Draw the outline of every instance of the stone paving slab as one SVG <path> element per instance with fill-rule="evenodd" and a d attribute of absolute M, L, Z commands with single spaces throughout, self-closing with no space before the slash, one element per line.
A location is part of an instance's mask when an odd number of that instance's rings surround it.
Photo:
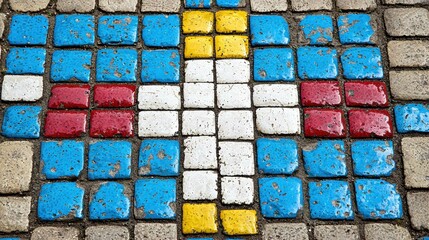
<path fill-rule="evenodd" d="M 217 239 L 317 240 L 352 239 L 428 239 L 429 159 L 429 121 L 428 46 L 429 0 L 75 0 L 0 0 L 0 126 L 0 239 L 128 240 Z"/>

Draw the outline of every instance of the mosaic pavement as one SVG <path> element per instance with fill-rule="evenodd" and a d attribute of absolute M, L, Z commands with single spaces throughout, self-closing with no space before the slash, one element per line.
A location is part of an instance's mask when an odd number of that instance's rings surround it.
<path fill-rule="evenodd" d="M 429 197 L 429 71 L 429 13 L 427 0 L 216 0 L 77 0 L 4 0 L 1 7 L 0 24 L 1 42 L 0 239 L 70 240 L 87 239 L 93 240 L 252 239 L 318 239 L 429 239 Z"/>

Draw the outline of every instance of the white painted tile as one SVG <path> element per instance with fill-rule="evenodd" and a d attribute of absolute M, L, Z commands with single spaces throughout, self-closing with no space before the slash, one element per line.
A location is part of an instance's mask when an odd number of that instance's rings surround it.
<path fill-rule="evenodd" d="M 214 108 L 214 98 L 215 100 L 214 84 L 212 83 L 184 83 L 184 107 L 187 108 Z"/>
<path fill-rule="evenodd" d="M 139 137 L 166 137 L 175 136 L 178 134 L 179 128 L 178 111 L 143 111 L 139 113 L 138 131 Z"/>
<path fill-rule="evenodd" d="M 252 178 L 240 177 L 222 177 L 221 182 L 222 203 L 227 204 L 252 204 L 254 199 L 254 184 Z"/>
<path fill-rule="evenodd" d="M 180 86 L 150 85 L 139 86 L 138 101 L 138 108 L 146 110 L 176 110 L 181 109 L 181 105 Z"/>
<path fill-rule="evenodd" d="M 256 110 L 256 119 L 257 129 L 261 132 L 265 134 L 301 134 L 300 125 L 300 112 L 298 108 L 260 108 Z"/>
<path fill-rule="evenodd" d="M 253 147 L 252 143 L 248 142 L 219 142 L 219 153 L 220 171 L 221 175 L 233 176 L 240 175 L 255 175 L 254 154 Z"/>
<path fill-rule="evenodd" d="M 213 200 L 217 198 L 217 188 L 218 174 L 213 171 L 184 171 L 183 176 L 183 198 L 186 200 Z"/>
<path fill-rule="evenodd" d="M 218 120 L 218 135 L 219 139 L 242 139 L 249 140 L 254 139 L 253 111 L 243 110 L 224 110 L 219 113 Z"/>
<path fill-rule="evenodd" d="M 197 137 L 189 137 L 184 140 L 184 168 L 189 169 L 217 169 L 217 146 L 216 137 L 202 136 Z"/>
<path fill-rule="evenodd" d="M 36 101 L 42 98 L 43 94 L 43 76 L 19 75 L 5 75 L 3 81 L 1 95 L 1 99 L 5 101 L 26 101 L 31 102 Z"/>
<path fill-rule="evenodd" d="M 227 109 L 242 108 L 251 108 L 251 96 L 250 87 L 246 84 L 217 84 L 217 104 L 219 108 Z"/>
<path fill-rule="evenodd" d="M 253 97 L 254 105 L 258 107 L 268 107 L 277 106 L 281 107 L 292 106 L 297 106 L 299 103 L 297 86 L 293 84 L 261 84 L 253 86 Z"/>
<path fill-rule="evenodd" d="M 208 135 L 215 135 L 215 114 L 213 111 L 195 110 L 191 110 L 189 111 L 184 111 L 182 117 L 182 134 L 185 135 L 201 136 Z"/>
<path fill-rule="evenodd" d="M 216 60 L 216 83 L 246 83 L 250 81 L 250 64 L 247 60 L 241 59 L 228 59 L 224 60 Z"/>
<path fill-rule="evenodd" d="M 213 82 L 214 75 L 213 73 L 214 67 L 213 60 L 187 60 L 189 61 L 185 61 L 185 82 Z"/>

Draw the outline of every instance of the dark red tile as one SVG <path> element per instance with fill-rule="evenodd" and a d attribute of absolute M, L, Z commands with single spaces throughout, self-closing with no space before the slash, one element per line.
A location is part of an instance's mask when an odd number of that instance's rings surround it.
<path fill-rule="evenodd" d="M 342 104 L 341 93 L 340 86 L 338 82 L 332 81 L 314 81 L 310 82 L 301 82 L 301 100 L 303 106 L 325 106 L 327 105 L 332 106 L 336 106 Z"/>
<path fill-rule="evenodd" d="M 57 111 L 48 111 L 46 117 L 45 121 L 44 134 L 45 137 L 56 138 L 73 138 L 82 136 L 86 131 L 86 121 L 87 113 L 84 111 L 74 111 L 61 110 Z"/>
<path fill-rule="evenodd" d="M 306 137 L 312 137 L 335 138 L 344 138 L 346 135 L 346 127 L 344 115 L 342 110 L 332 109 L 304 109 L 304 127 Z"/>
<path fill-rule="evenodd" d="M 132 85 L 107 84 L 106 84 L 101 85 L 96 85 L 94 88 L 94 102 L 97 107 L 110 107 L 114 108 L 125 107 L 132 107 L 135 103 L 135 96 L 136 86 Z"/>
<path fill-rule="evenodd" d="M 133 134 L 133 128 L 134 112 L 130 110 L 91 110 L 90 129 L 90 137 L 106 137 L 108 138 L 113 137 L 131 137 Z"/>
<path fill-rule="evenodd" d="M 345 90 L 346 102 L 347 106 L 361 106 L 382 107 L 387 107 L 389 104 L 388 99 L 387 88 L 384 82 L 345 82 Z"/>
<path fill-rule="evenodd" d="M 48 108 L 64 109 L 75 108 L 89 108 L 89 103 L 90 85 L 55 85 L 51 90 L 51 95 L 48 104 Z"/>
<path fill-rule="evenodd" d="M 349 119 L 350 136 L 354 138 L 389 137 L 387 138 L 393 137 L 392 128 L 392 123 L 389 111 L 383 110 L 351 110 L 348 113 Z"/>

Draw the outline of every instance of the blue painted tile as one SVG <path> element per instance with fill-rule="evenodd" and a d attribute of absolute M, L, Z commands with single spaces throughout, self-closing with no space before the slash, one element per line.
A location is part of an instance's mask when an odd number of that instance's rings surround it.
<path fill-rule="evenodd" d="M 285 18 L 279 15 L 252 15 L 250 18 L 250 22 L 251 42 L 253 46 L 268 45 L 287 45 L 290 41 L 289 26 Z"/>
<path fill-rule="evenodd" d="M 429 236 L 427 236 L 425 237 L 419 238 L 419 240 L 429 240 Z"/>
<path fill-rule="evenodd" d="M 402 218 L 403 213 L 402 208 L 402 202 L 401 198 L 396 189 L 396 184 L 391 184 L 383 180 L 365 179 L 359 179 L 355 180 L 356 200 L 359 214 L 365 219 L 397 219 Z"/>
<path fill-rule="evenodd" d="M 95 29 L 94 16 L 90 15 L 76 14 L 70 15 L 57 15 L 56 17 L 54 31 L 54 46 L 73 46 L 94 45 L 95 39 Z"/>
<path fill-rule="evenodd" d="M 267 218 L 296 218 L 303 207 L 304 201 L 302 186 L 302 181 L 298 178 L 292 177 L 288 178 L 282 177 L 274 177 L 270 178 L 259 178 L 259 188 L 260 206 L 262 215 Z"/>
<path fill-rule="evenodd" d="M 335 220 L 339 220 L 343 219 L 350 220 L 354 219 L 354 213 L 352 208 L 351 195 L 349 187 L 347 182 L 343 181 L 329 180 L 317 182 L 309 182 L 309 191 L 310 215 L 312 219 Z"/>
<path fill-rule="evenodd" d="M 211 6 L 211 0 L 185 0 L 185 7 L 188 8 L 195 8 L 193 9 L 202 8 L 210 8 Z"/>
<path fill-rule="evenodd" d="M 155 47 L 178 47 L 180 40 L 180 19 L 178 15 L 165 15 L 146 15 L 143 20 L 143 26 L 142 35 L 143 41 L 146 46 Z"/>
<path fill-rule="evenodd" d="M 130 178 L 131 172 L 131 166 L 132 144 L 126 141 L 100 141 L 89 144 L 88 167 L 88 177 L 90 180 L 103 179 L 123 179 Z"/>
<path fill-rule="evenodd" d="M 225 8 L 230 8 L 243 7 L 245 6 L 245 2 L 243 0 L 216 0 L 217 6 Z M 243 3 L 243 1 L 244 2 L 244 6 Z"/>
<path fill-rule="evenodd" d="M 11 106 L 6 108 L 3 119 L 2 128 L 2 135 L 6 137 L 13 138 L 38 138 L 40 135 L 40 116 L 42 108 L 38 106 Z"/>
<path fill-rule="evenodd" d="M 254 49 L 254 77 L 255 81 L 295 81 L 294 66 L 293 51 L 288 48 L 271 48 L 267 49 Z"/>
<path fill-rule="evenodd" d="M 4 238 L 0 238 L 2 240 L 20 240 L 20 238 L 11 238 L 8 237 Z"/>
<path fill-rule="evenodd" d="M 331 16 L 327 15 L 308 15 L 301 20 L 299 25 L 302 32 L 303 40 L 311 45 L 324 45 L 332 42 L 333 38 L 333 22 Z"/>
<path fill-rule="evenodd" d="M 311 144 L 303 148 L 303 156 L 305 165 L 305 169 L 307 173 L 310 177 L 341 177 L 347 175 L 347 169 L 345 159 L 346 155 L 345 154 L 344 141 L 336 141 L 326 140 L 324 141 L 320 141 L 315 144 Z"/>
<path fill-rule="evenodd" d="M 427 105 L 419 104 L 407 104 L 405 105 L 399 105 L 395 106 L 394 110 L 396 122 L 397 131 L 400 133 L 409 133 L 413 132 L 424 133 L 429 133 L 429 108 Z"/>
<path fill-rule="evenodd" d="M 356 47 L 347 49 L 342 55 L 341 60 L 345 79 L 382 79 L 384 74 L 383 73 L 382 61 L 380 49 L 375 47 Z"/>
<path fill-rule="evenodd" d="M 76 81 L 85 82 L 89 82 L 90 76 L 91 62 L 92 56 L 92 52 L 88 51 L 64 50 L 58 50 L 53 53 L 52 59 L 51 72 L 51 81 L 56 82 Z"/>
<path fill-rule="evenodd" d="M 139 21 L 137 16 L 125 15 L 110 15 L 100 17 L 98 23 L 98 35 L 101 43 L 111 45 L 134 45 L 137 41 L 138 21 Z"/>
<path fill-rule="evenodd" d="M 72 177 L 77 178 L 81 172 L 83 168 L 84 164 L 84 143 L 70 140 L 64 140 L 66 141 L 53 142 L 55 141 L 45 142 L 41 142 L 41 164 L 42 168 L 41 173 L 48 179 L 53 179 L 70 178 Z"/>
<path fill-rule="evenodd" d="M 144 50 L 142 53 L 142 71 L 141 76 L 142 82 L 152 82 L 171 83 L 175 83 L 179 82 L 180 62 L 180 56 L 178 50 Z"/>
<path fill-rule="evenodd" d="M 213 240 L 213 238 L 187 238 L 187 240 Z"/>
<path fill-rule="evenodd" d="M 136 82 L 137 56 L 137 51 L 129 49 L 103 49 L 98 51 L 97 55 L 96 68 L 96 81 L 101 82 Z"/>
<path fill-rule="evenodd" d="M 338 21 L 339 33 L 340 42 L 343 44 L 374 44 L 373 38 L 375 32 L 371 24 L 371 16 L 367 14 L 349 14 L 338 17 Z"/>
<path fill-rule="evenodd" d="M 52 221 L 56 220 L 77 219 L 83 219 L 83 205 L 84 189 L 76 184 L 75 182 L 58 182 L 56 183 L 47 183 L 42 185 L 38 201 L 38 215 L 39 219 L 43 220 Z"/>
<path fill-rule="evenodd" d="M 317 47 L 301 47 L 297 49 L 298 63 L 298 74 L 301 79 L 336 79 L 338 75 L 338 66 L 337 51 L 331 48 Z"/>
<path fill-rule="evenodd" d="M 122 184 L 115 182 L 105 182 L 98 185 L 92 189 L 90 197 L 89 210 L 89 220 L 128 220 L 130 215 L 130 199 L 127 193 L 129 191 Z"/>
<path fill-rule="evenodd" d="M 141 179 L 136 181 L 135 188 L 135 206 L 136 218 L 141 219 L 175 219 L 176 215 L 176 179 Z"/>
<path fill-rule="evenodd" d="M 138 165 L 139 171 L 139 175 L 146 176 L 178 176 L 179 169 L 180 151 L 180 146 L 178 141 L 174 140 L 143 140 L 140 147 L 139 161 Z"/>
<path fill-rule="evenodd" d="M 43 15 L 37 15 L 33 16 L 29 15 L 15 15 L 11 17 L 10 30 L 8 37 L 8 40 L 11 45 L 42 45 L 46 44 L 47 35 L 49 26 L 48 18 Z"/>
<path fill-rule="evenodd" d="M 40 75 L 44 74 L 44 67 L 46 54 L 46 50 L 42 48 L 11 48 L 7 56 L 6 61 L 6 68 L 7 68 L 6 72 L 10 74 L 31 74 Z"/>
<path fill-rule="evenodd" d="M 393 149 L 393 145 L 392 141 L 357 141 L 352 144 L 351 149 L 355 175 L 360 176 L 390 176 L 395 169 L 395 162 L 393 158 L 394 153 Z"/>
<path fill-rule="evenodd" d="M 275 139 L 261 138 L 256 141 L 257 147 L 257 155 L 258 167 L 259 173 L 264 174 L 291 174 L 297 170 L 298 166 L 298 147 L 296 141 L 289 139 Z"/>

